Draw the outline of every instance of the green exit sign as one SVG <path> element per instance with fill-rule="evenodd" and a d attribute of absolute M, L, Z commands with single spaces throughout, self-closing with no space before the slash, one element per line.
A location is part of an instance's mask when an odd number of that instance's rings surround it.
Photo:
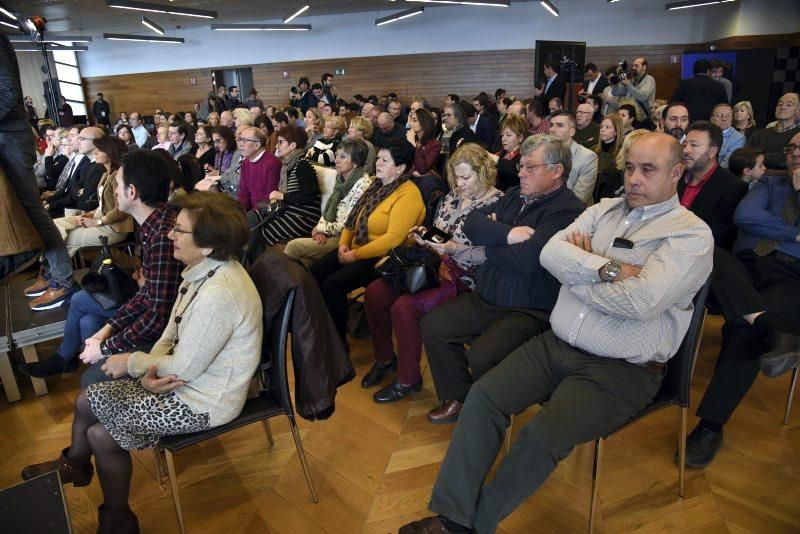
<path fill-rule="evenodd" d="M 335 69 L 335 75 L 338 76 L 344 76 L 346 73 L 345 69 L 341 68 L 339 69 Z"/>

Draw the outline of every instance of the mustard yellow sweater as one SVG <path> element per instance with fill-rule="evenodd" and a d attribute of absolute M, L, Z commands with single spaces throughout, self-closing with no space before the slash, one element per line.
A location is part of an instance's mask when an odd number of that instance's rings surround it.
<path fill-rule="evenodd" d="M 356 258 L 360 260 L 383 256 L 391 249 L 402 244 L 407 240 L 410 229 L 422 223 L 425 217 L 425 206 L 420 192 L 416 185 L 409 180 L 404 183 L 390 195 L 377 205 L 367 220 L 368 240 L 366 244 L 358 246 L 352 243 L 356 233 L 346 228 L 342 232 L 339 244 L 348 246 L 353 252 Z"/>

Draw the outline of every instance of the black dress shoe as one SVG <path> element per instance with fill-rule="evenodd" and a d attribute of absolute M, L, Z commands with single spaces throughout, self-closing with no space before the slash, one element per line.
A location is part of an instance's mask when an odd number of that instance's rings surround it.
<path fill-rule="evenodd" d="M 707 466 L 712 462 L 714 457 L 721 446 L 723 441 L 723 430 L 717 432 L 703 426 L 698 426 L 687 436 L 686 451 L 686 466 L 693 468 L 702 468 Z M 679 462 L 679 452 L 676 452 L 675 461 Z"/>
<path fill-rule="evenodd" d="M 396 371 L 397 367 L 397 359 L 395 355 L 390 362 L 386 363 L 375 362 L 369 372 L 364 377 L 361 382 L 361 388 L 369 388 L 379 384 L 389 371 Z"/>
<path fill-rule="evenodd" d="M 25 374 L 34 378 L 42 378 L 74 372 L 78 368 L 79 363 L 77 358 L 66 359 L 62 357 L 57 353 L 53 353 L 51 356 L 44 360 L 37 362 L 20 364 L 19 369 Z"/>
<path fill-rule="evenodd" d="M 775 332 L 768 340 L 767 352 L 759 358 L 759 365 L 761 370 L 766 376 L 773 377 L 778 376 L 800 364 L 800 336 L 783 332 Z"/>
<path fill-rule="evenodd" d="M 380 403 L 385 403 L 397 401 L 411 394 L 412 393 L 420 391 L 422 387 L 422 377 L 416 383 L 406 386 L 402 385 L 397 378 L 389 385 L 376 392 L 373 397 L 375 402 Z"/>

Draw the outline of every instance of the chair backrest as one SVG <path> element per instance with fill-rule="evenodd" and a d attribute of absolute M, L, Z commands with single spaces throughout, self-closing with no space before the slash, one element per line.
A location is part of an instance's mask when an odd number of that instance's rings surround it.
<path fill-rule="evenodd" d="M 324 210 L 328 200 L 334 190 L 337 173 L 335 169 L 316 165 L 313 166 L 317 175 L 318 183 L 321 195 L 321 208 Z"/>
<path fill-rule="evenodd" d="M 281 403 L 289 416 L 293 415 L 293 406 L 290 398 L 287 367 L 289 334 L 291 330 L 291 320 L 296 292 L 296 288 L 292 288 L 288 292 L 280 309 L 273 319 L 265 324 L 260 368 L 266 389 L 261 395 L 271 395 L 277 402 Z"/>
<path fill-rule="evenodd" d="M 694 309 L 688 330 L 678 351 L 668 362 L 667 371 L 663 379 L 659 397 L 665 396 L 672 399 L 681 406 L 686 408 L 689 404 L 691 380 L 702 334 L 702 328 L 705 315 L 705 304 L 711 284 L 711 274 L 693 299 Z"/>

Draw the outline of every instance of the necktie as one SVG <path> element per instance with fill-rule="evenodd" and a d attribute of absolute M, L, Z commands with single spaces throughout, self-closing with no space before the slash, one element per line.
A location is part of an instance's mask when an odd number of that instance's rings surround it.
<path fill-rule="evenodd" d="M 796 226 L 800 220 L 800 207 L 797 202 L 796 197 L 797 195 L 793 190 L 784 203 L 781 210 L 781 218 L 788 224 Z M 760 256 L 766 256 L 776 250 L 781 241 L 766 239 L 759 239 L 753 248 L 754 252 Z"/>
<path fill-rule="evenodd" d="M 76 163 L 76 158 L 69 161 L 59 176 L 56 187 L 56 191 L 62 189 L 69 180 Z"/>

